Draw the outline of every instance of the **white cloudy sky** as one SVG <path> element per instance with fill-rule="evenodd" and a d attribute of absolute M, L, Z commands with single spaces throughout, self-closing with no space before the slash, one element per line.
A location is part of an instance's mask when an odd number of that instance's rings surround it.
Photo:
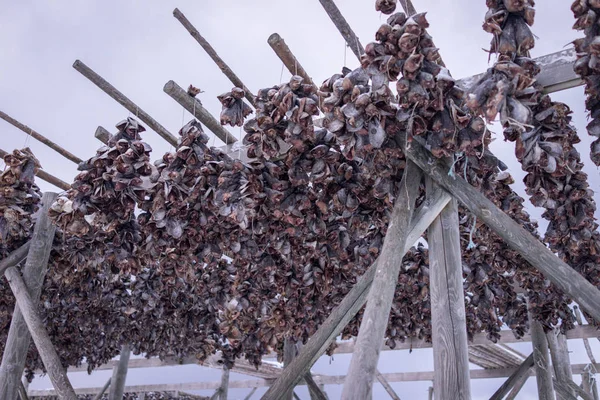
<path fill-rule="evenodd" d="M 233 0 L 229 1 L 153 0 L 0 0 L 0 109 L 55 141 L 82 158 L 91 156 L 99 144 L 92 135 L 99 124 L 110 130 L 129 113 L 70 67 L 79 58 L 128 96 L 174 134 L 191 116 L 161 90 L 170 78 L 183 86 L 193 84 L 206 92 L 198 96 L 213 115 L 218 115 L 220 108 L 216 96 L 230 89 L 232 85 L 172 15 L 174 7 L 180 8 L 252 91 L 280 83 L 282 65 L 265 41 L 272 32 L 279 32 L 316 82 L 320 82 L 346 65 L 353 69 L 358 63 L 316 0 Z M 454 77 L 461 78 L 481 72 L 488 67 L 487 56 L 481 49 L 488 47 L 490 36 L 480 29 L 485 10 L 485 0 L 414 0 L 417 10 L 427 11 L 433 37 Z M 535 34 L 539 37 L 533 57 L 561 50 L 580 34 L 571 30 L 573 19 L 567 0 L 538 1 Z M 0 120 L 0 148 L 9 151 L 29 144 L 46 170 L 71 183 L 76 166 Z M 337 0 L 339 7 L 364 44 L 373 39 L 374 32 L 387 17 L 374 12 L 374 0 Z M 154 382 L 175 382 L 218 379 L 220 372 L 193 366 L 149 371 L 130 371 L 130 383 L 135 384 Z M 574 111 L 574 120 L 583 141 L 579 146 L 593 189 L 598 187 L 599 173 L 589 160 L 589 142 L 586 131 L 583 88 L 576 88 L 552 96 L 569 104 Z M 380 370 L 386 372 L 429 370 L 433 367 L 430 350 L 412 352 L 385 352 L 381 359 Z M 517 181 L 515 188 L 522 192 L 521 171 L 513 156 L 512 144 L 503 143 L 500 135 L 493 150 L 506 161 Z M 345 374 L 348 356 L 321 359 L 312 371 L 325 374 Z M 426 398 L 429 382 L 392 384 L 403 399 Z M 486 399 L 501 384 L 502 380 L 472 381 L 473 399 Z M 155 149 L 155 158 L 160 156 L 171 147 L 153 132 L 148 131 L 144 139 Z M 89 376 L 74 376 L 75 385 L 102 385 L 107 377 L 106 372 Z M 570 341 L 573 362 L 587 362 L 581 343 Z M 523 399 L 536 399 L 535 382 L 531 379 L 521 394 Z M 326 387 L 332 399 L 340 396 L 340 387 Z M 376 385 L 374 398 L 387 398 L 382 388 Z M 48 381 L 39 379 L 32 387 L 47 387 Z M 243 391 L 232 391 L 232 398 L 243 398 Z M 530 209 L 531 214 L 539 220 L 540 210 Z M 41 181 L 42 190 L 56 190 Z M 521 352 L 529 353 L 528 345 L 519 345 Z M 240 136 L 237 127 L 231 133 Z"/>

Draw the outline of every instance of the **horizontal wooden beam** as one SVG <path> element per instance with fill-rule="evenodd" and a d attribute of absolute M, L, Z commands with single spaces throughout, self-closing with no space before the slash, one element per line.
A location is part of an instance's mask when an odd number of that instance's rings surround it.
<path fill-rule="evenodd" d="M 48 173 L 41 169 L 37 169 L 36 176 L 45 181 L 63 190 L 67 190 L 71 188 L 69 184 L 54 176 Z M 4 158 L 8 153 L 0 148 L 0 158 Z"/>
<path fill-rule="evenodd" d="M 164 126 L 159 123 L 126 96 L 80 60 L 76 60 L 73 65 L 74 68 L 108 95 L 147 125 L 149 128 L 153 130 L 173 146 L 177 146 L 177 138 L 167 130 Z"/>
<path fill-rule="evenodd" d="M 0 112 L 0 117 L 4 120 L 45 145 L 55 151 L 59 154 L 71 161 L 77 164 L 81 163 L 82 159 L 73 154 L 44 136 L 34 130 L 28 126 L 20 122 L 1 111 Z"/>
<path fill-rule="evenodd" d="M 221 384 L 220 380 L 211 382 L 198 382 L 175 384 L 158 384 L 127 386 L 124 393 L 142 393 L 154 391 L 159 392 L 189 391 L 192 390 L 215 390 L 219 388 Z M 420 372 L 382 373 L 382 376 L 389 382 L 404 382 L 431 381 L 434 377 L 434 371 L 424 371 Z M 501 369 L 486 369 L 470 370 L 470 379 L 485 379 L 508 378 L 518 370 L 518 368 L 503 368 Z M 263 387 L 270 386 L 273 381 L 272 379 L 256 379 L 254 380 L 236 380 L 230 381 L 229 387 L 233 389 Z M 319 385 L 338 385 L 343 384 L 346 376 L 342 375 L 313 375 L 314 381 Z M 103 387 L 94 387 L 92 388 L 75 388 L 76 394 L 97 394 Z M 590 364 L 572 364 L 573 374 L 580 375 L 585 373 Z M 29 396 L 50 396 L 54 395 L 54 390 L 29 390 Z M 595 369 L 600 369 L 600 364 L 594 364 Z M 533 370 L 529 370 L 529 376 L 534 376 Z M 306 382 L 300 381 L 297 385 L 306 385 Z"/>
<path fill-rule="evenodd" d="M 576 54 L 574 49 L 567 49 L 561 51 L 542 56 L 534 59 L 541 68 L 541 71 L 536 78 L 537 82 L 544 87 L 544 93 L 551 93 L 583 85 L 583 80 L 574 72 L 573 67 L 576 60 Z M 485 74 L 484 73 L 457 80 L 457 84 L 464 89 L 469 89 Z"/>

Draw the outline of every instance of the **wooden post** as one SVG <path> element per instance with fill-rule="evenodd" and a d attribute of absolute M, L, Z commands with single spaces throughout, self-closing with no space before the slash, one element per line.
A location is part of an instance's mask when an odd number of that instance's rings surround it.
<path fill-rule="evenodd" d="M 37 169 L 36 176 L 45 181 L 61 189 L 66 190 L 70 189 L 70 185 L 67 183 L 42 170 L 43 169 Z M 0 158 L 4 158 L 8 153 L 0 148 Z"/>
<path fill-rule="evenodd" d="M 321 4 L 343 37 L 349 47 L 355 55 L 360 62 L 361 55 L 364 53 L 364 49 L 356 35 L 335 4 L 333 0 L 319 0 Z"/>
<path fill-rule="evenodd" d="M 239 140 L 226 129 L 203 107 L 201 102 L 189 94 L 173 81 L 171 80 L 165 84 L 163 91 L 166 93 L 189 112 L 226 144 L 230 144 L 238 141 Z"/>
<path fill-rule="evenodd" d="M 74 68 L 103 91 L 133 114 L 173 146 L 177 146 L 177 138 L 173 135 L 164 127 L 143 110 L 139 107 L 123 94 L 80 60 L 76 60 L 73 65 Z"/>
<path fill-rule="evenodd" d="M 71 161 L 77 164 L 81 163 L 83 160 L 71 153 L 65 149 L 26 125 L 25 125 L 14 119 L 5 113 L 0 110 L 0 118 L 4 119 L 4 120 L 45 145 L 54 150 L 59 154 Z"/>
<path fill-rule="evenodd" d="M 263 397 L 263 400 L 277 400 L 281 394 L 293 389 L 302 377 L 325 351 L 329 345 L 366 302 L 366 297 L 377 268 L 378 262 L 377 259 L 360 278 L 350 291 L 333 311 L 292 362 L 282 373 L 270 387 Z M 424 230 L 415 229 L 415 227 L 427 226 L 439 215 L 435 212 L 439 207 L 440 202 L 446 204 L 448 199 L 440 195 L 434 203 L 421 206 L 424 211 L 419 220 L 413 220 L 402 254 L 406 253 L 418 238 L 423 234 Z M 420 215 L 419 208 L 414 215 Z M 425 224 L 421 219 L 427 220 Z"/>
<path fill-rule="evenodd" d="M 400 398 L 395 392 L 391 386 L 382 374 L 377 370 L 376 371 L 376 377 L 378 381 L 382 384 L 384 388 L 393 400 L 401 400 Z"/>
<path fill-rule="evenodd" d="M 34 231 L 30 243 L 30 247 L 23 271 L 23 278 L 28 289 L 28 294 L 36 306 L 39 300 L 45 276 L 47 271 L 47 267 L 56 228 L 51 222 L 48 216 L 48 212 L 57 195 L 56 193 L 47 192 L 42 195 L 42 208 L 35 224 Z M 15 399 L 23 372 L 27 354 L 30 345 L 31 339 L 21 307 L 15 305 L 0 369 L 0 399 Z M 12 267 L 5 270 L 5 274 L 9 273 Z"/>
<path fill-rule="evenodd" d="M 562 383 L 566 383 L 572 380 L 572 374 L 567 342 L 565 336 L 555 330 L 553 330 L 546 333 L 546 337 L 549 349 L 556 380 Z M 568 387 L 568 385 L 564 388 L 570 397 L 575 397 L 575 391 Z M 566 400 L 563 395 L 557 396 L 559 400 Z"/>
<path fill-rule="evenodd" d="M 428 398 L 429 400 L 433 400 L 434 398 L 434 389 L 431 385 L 428 390 Z"/>
<path fill-rule="evenodd" d="M 292 75 L 298 75 L 304 78 L 304 83 L 309 84 L 316 87 L 316 86 L 311 78 L 296 58 L 287 45 L 284 40 L 278 33 L 273 33 L 268 39 L 268 43 Z"/>
<path fill-rule="evenodd" d="M 23 382 L 21 380 L 18 391 L 20 399 L 23 400 L 30 400 L 28 399 L 27 390 Z"/>
<path fill-rule="evenodd" d="M 324 386 L 321 388 L 315 381 L 310 372 L 308 372 L 303 376 L 309 390 L 309 393 L 311 400 L 329 400 L 325 393 Z"/>
<path fill-rule="evenodd" d="M 470 399 L 470 385 L 467 334 L 466 329 L 466 318 L 462 280 L 462 264 L 458 216 L 458 205 L 456 200 L 452 200 L 428 229 L 430 276 L 430 291 L 432 322 L 432 339 L 435 371 L 434 390 L 437 396 L 442 399 Z M 432 190 L 436 186 L 432 180 L 428 178 L 426 191 Z"/>
<path fill-rule="evenodd" d="M 113 368 L 113 372 L 111 380 L 109 395 L 109 400 L 119 400 L 123 398 L 124 391 L 128 369 L 128 364 L 130 356 L 131 351 L 128 345 L 122 345 L 120 353 L 119 363 Z"/>
<path fill-rule="evenodd" d="M 538 392 L 538 398 L 541 400 L 554 400 L 555 398 L 553 389 L 552 372 L 550 365 L 548 351 L 548 344 L 541 323 L 533 319 L 530 312 L 529 318 L 531 326 L 532 345 L 533 349 L 534 363 Z"/>
<path fill-rule="evenodd" d="M 228 394 L 229 379 L 230 371 L 226 366 L 223 366 L 223 371 L 221 381 L 221 386 L 219 390 L 219 396 L 220 400 L 227 400 Z"/>
<path fill-rule="evenodd" d="M 94 397 L 94 400 L 100 400 L 110 385 L 111 383 L 112 378 L 109 378 L 105 384 L 102 388 L 100 392 Z"/>
<path fill-rule="evenodd" d="M 243 399 L 245 400 L 250 400 L 252 396 L 257 390 L 258 388 L 254 387 L 256 388 L 253 388 L 249 394 Z"/>
<path fill-rule="evenodd" d="M 18 307 L 34 342 L 52 383 L 55 389 L 59 399 L 72 400 L 77 400 L 77 397 L 67 376 L 66 370 L 62 365 L 59 357 L 53 345 L 41 319 L 37 312 L 37 306 L 30 295 L 22 277 L 19 272 L 15 267 L 11 267 L 5 272 L 5 276 L 17 301 Z M 20 382 L 19 378 L 16 383 L 17 389 Z M 14 397 L 0 397 L 6 399 L 15 398 Z M 11 349 L 8 345 L 5 349 Z M 16 313 L 17 307 L 14 308 Z"/>
<path fill-rule="evenodd" d="M 382 249 L 378 261 L 378 267 L 367 298 L 367 303 L 360 327 L 354 351 L 342 392 L 342 398 L 360 400 L 372 398 L 372 385 L 375 378 L 379 356 L 386 329 L 389 321 L 389 317 L 403 256 L 398 250 L 406 247 L 407 235 L 415 206 L 415 202 L 419 192 L 422 174 L 418 167 L 413 162 L 408 162 L 400 185 L 400 192 L 390 220 Z"/>
<path fill-rule="evenodd" d="M 289 366 L 295 357 L 297 352 L 296 345 L 290 338 L 286 337 L 284 340 L 283 359 L 284 369 Z M 293 390 L 290 390 L 282 396 L 282 400 L 292 400 L 293 396 Z"/>
<path fill-rule="evenodd" d="M 244 84 L 241 80 L 221 58 L 210 44 L 198 31 L 179 9 L 175 8 L 173 12 L 174 17 L 181 23 L 190 34 L 206 52 L 220 69 L 223 73 L 232 83 L 235 87 L 242 88 L 246 93 L 245 98 L 256 108 L 255 97 L 249 89 Z"/>
<path fill-rule="evenodd" d="M 102 126 L 98 126 L 95 132 L 95 138 L 97 139 L 106 145 L 108 145 L 108 142 L 111 136 L 110 132 L 103 127 Z"/>
<path fill-rule="evenodd" d="M 542 243 L 497 207 L 477 190 L 458 175 L 452 177 L 448 175 L 449 165 L 433 157 L 429 151 L 416 141 L 413 141 L 405 151 L 406 156 L 413 161 L 434 180 L 463 204 L 472 213 L 476 215 L 479 220 L 484 222 L 514 250 L 560 289 L 577 303 L 596 320 L 600 322 L 600 291 L 590 283 L 581 275 L 560 259 Z M 401 137 L 399 143 L 406 143 Z"/>
<path fill-rule="evenodd" d="M 519 367 L 501 386 L 490 398 L 490 400 L 502 400 L 507 393 L 512 389 L 519 383 L 523 380 L 523 382 L 528 378 L 529 372 L 534 363 L 533 352 Z M 522 378 L 525 377 L 525 380 Z"/>
<path fill-rule="evenodd" d="M 11 252 L 8 256 L 0 260 L 0 276 L 3 276 L 4 272 L 7 268 L 15 266 L 19 264 L 26 259 L 30 247 L 31 241 L 27 241 L 27 242 L 15 250 Z"/>

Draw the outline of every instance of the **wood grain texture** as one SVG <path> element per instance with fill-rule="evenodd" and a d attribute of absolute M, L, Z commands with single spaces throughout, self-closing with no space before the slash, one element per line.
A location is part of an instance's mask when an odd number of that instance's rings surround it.
<path fill-rule="evenodd" d="M 199 100 L 189 94 L 173 81 L 171 80 L 165 84 L 163 91 L 188 111 L 220 139 L 227 144 L 231 144 L 239 140 L 226 129 L 204 108 Z"/>
<path fill-rule="evenodd" d="M 534 367 L 536 374 L 536 378 L 539 400 L 554 400 L 555 398 L 552 379 L 552 371 L 549 358 L 547 339 L 542 326 L 539 322 L 533 319 L 530 314 L 529 318 L 531 326 L 532 343 L 534 362 Z"/>
<path fill-rule="evenodd" d="M 175 8 L 172 15 L 178 20 L 215 63 L 223 73 L 231 82 L 235 87 L 242 88 L 245 92 L 246 99 L 256 108 L 255 97 L 249 89 L 244 84 L 241 80 L 217 53 L 215 49 L 210 44 L 199 32 L 179 9 Z"/>
<path fill-rule="evenodd" d="M 400 398 L 393 389 L 389 383 L 385 378 L 379 371 L 380 370 L 376 370 L 376 378 L 382 385 L 386 391 L 390 396 L 393 400 L 401 400 Z"/>
<path fill-rule="evenodd" d="M 284 340 L 283 359 L 284 369 L 289 366 L 295 357 L 297 352 L 296 343 L 289 338 L 285 338 Z M 292 400 L 293 396 L 293 392 L 294 391 L 290 390 L 282 396 L 282 400 Z"/>
<path fill-rule="evenodd" d="M 309 391 L 310 399 L 313 400 L 329 400 L 325 393 L 323 388 L 321 389 L 312 376 L 311 372 L 304 374 L 304 379 L 308 387 Z"/>
<path fill-rule="evenodd" d="M 518 384 L 525 381 L 529 376 L 530 370 L 534 363 L 533 354 L 526 358 L 523 362 L 517 369 L 500 387 L 490 398 L 490 400 L 501 400 Z"/>
<path fill-rule="evenodd" d="M 98 126 L 95 132 L 95 138 L 99 140 L 101 142 L 106 145 L 108 145 L 108 142 L 112 136 L 108 130 L 101 126 Z"/>
<path fill-rule="evenodd" d="M 276 32 L 269 36 L 267 42 L 292 75 L 298 75 L 304 78 L 304 83 L 309 84 L 317 88 L 313 81 L 286 44 L 283 38 Z"/>
<path fill-rule="evenodd" d="M 420 169 L 413 162 L 408 162 L 402 179 L 400 183 L 400 192 L 397 197 L 381 251 L 377 261 L 378 266 L 367 297 L 367 302 L 360 326 L 355 348 L 348 371 L 347 378 L 342 391 L 342 398 L 349 400 L 353 399 L 360 400 L 372 398 L 372 387 L 376 374 L 379 357 L 389 319 L 389 315 L 391 308 L 404 252 L 397 251 L 406 247 L 408 233 L 422 177 Z"/>
<path fill-rule="evenodd" d="M 364 49 L 358 38 L 336 5 L 333 0 L 319 0 L 319 1 L 334 24 L 346 42 L 346 43 L 355 55 L 359 62 L 363 53 L 364 55 Z"/>
<path fill-rule="evenodd" d="M 164 126 L 159 123 L 146 112 L 137 105 L 98 74 L 86 65 L 81 60 L 76 60 L 73 65 L 74 68 L 108 95 L 147 125 L 151 129 L 173 146 L 177 146 L 177 138 L 167 130 Z"/>
<path fill-rule="evenodd" d="M 30 295 L 22 277 L 19 272 L 15 267 L 11 267 L 5 272 L 5 276 L 17 301 L 18 307 L 34 342 L 40 356 L 47 371 L 53 386 L 59 399 L 72 400 L 77 400 L 77 397 L 67 376 L 66 370 L 62 365 L 59 357 L 52 343 L 41 319 L 38 314 L 36 304 Z M 4 399 L 16 398 L 16 393 L 9 397 L 0 397 Z M 20 378 L 17 382 L 17 388 L 20 383 Z"/>
<path fill-rule="evenodd" d="M 546 332 L 546 337 L 550 353 L 555 378 L 566 385 L 565 390 L 569 393 L 569 397 L 575 397 L 575 391 L 569 387 L 568 382 L 572 380 L 571 364 L 568 349 L 568 345 L 565 336 L 556 330 Z M 567 400 L 562 394 L 556 397 L 560 400 Z"/>
<path fill-rule="evenodd" d="M 425 172 L 459 201 L 504 240 L 507 245 L 517 252 L 548 279 L 577 303 L 596 320 L 600 322 L 600 291 L 591 284 L 581 275 L 557 257 L 541 242 L 503 212 L 475 188 L 470 185 L 459 176 L 450 177 L 447 173 L 449 165 L 434 158 L 431 153 L 414 140 L 405 152 L 408 158 L 415 162 Z"/>
<path fill-rule="evenodd" d="M 57 195 L 56 193 L 47 192 L 42 195 L 42 207 L 34 228 L 26 261 L 23 269 L 23 279 L 27 288 L 29 296 L 36 306 L 39 301 L 44 279 L 47 271 L 47 266 L 54 238 L 56 228 L 51 222 L 48 216 L 48 212 Z M 23 313 L 17 304 L 14 309 L 0 369 L 0 399 L 16 399 L 23 372 L 27 354 L 31 341 L 31 337 Z M 14 267 L 4 270 L 6 275 Z"/>
<path fill-rule="evenodd" d="M 470 391 L 470 385 L 466 315 L 464 305 L 464 295 L 462 281 L 462 264 L 458 215 L 458 203 L 453 199 L 444 209 L 440 215 L 431 225 L 428 230 L 430 276 L 430 289 L 432 324 L 432 336 L 435 378 L 434 379 L 434 391 L 439 398 L 446 399 L 466 400 L 471 398 Z M 431 179 L 427 178 L 427 191 L 431 190 L 436 185 Z"/>
<path fill-rule="evenodd" d="M 117 365 L 113 369 L 110 387 L 109 396 L 109 400 L 121 400 L 123 397 L 126 380 L 128 369 L 128 365 L 131 353 L 129 345 L 122 345 L 121 347 L 119 361 Z"/>
<path fill-rule="evenodd" d="M 15 250 L 11 252 L 8 256 L 0 260 L 0 276 L 3 276 L 5 270 L 10 267 L 16 266 L 26 259 L 28 252 L 30 247 L 31 241 L 29 241 L 24 244 Z"/>
<path fill-rule="evenodd" d="M 508 395 L 507 395 L 505 400 L 514 400 L 520 392 L 523 387 L 529 378 L 529 375 L 524 375 L 520 380 L 516 382 L 514 386 Z"/>

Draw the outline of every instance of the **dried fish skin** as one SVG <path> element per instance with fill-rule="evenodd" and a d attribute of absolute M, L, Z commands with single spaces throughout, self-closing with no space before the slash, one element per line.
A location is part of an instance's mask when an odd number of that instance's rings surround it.
<path fill-rule="evenodd" d="M 222 110 L 220 116 L 220 121 L 221 125 L 239 126 L 241 127 L 244 123 L 244 119 L 253 112 L 252 108 L 244 101 L 245 92 L 243 89 L 235 87 L 229 92 L 216 96 L 222 105 Z"/>

